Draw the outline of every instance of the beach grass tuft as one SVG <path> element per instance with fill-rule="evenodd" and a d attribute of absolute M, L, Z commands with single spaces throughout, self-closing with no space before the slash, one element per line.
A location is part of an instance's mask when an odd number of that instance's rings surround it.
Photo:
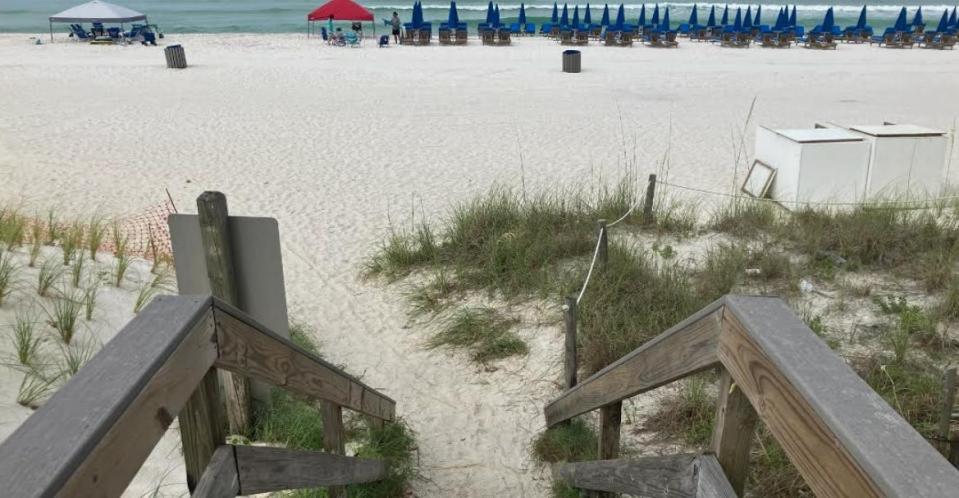
<path fill-rule="evenodd" d="M 46 310 L 48 318 L 48 322 L 57 332 L 60 339 L 64 345 L 70 345 L 76 331 L 77 323 L 82 311 L 82 300 L 72 295 L 62 294 L 53 298 L 50 309 Z"/>
<path fill-rule="evenodd" d="M 43 227 L 38 220 L 34 220 L 31 226 L 31 244 L 29 254 L 29 262 L 28 266 L 32 268 L 35 266 L 43 245 Z"/>
<path fill-rule="evenodd" d="M 12 327 L 12 340 L 17 362 L 24 367 L 31 368 L 35 368 L 39 367 L 38 361 L 40 354 L 40 348 L 43 341 L 42 337 L 36 333 L 37 318 L 28 308 L 18 309 L 15 315 L 15 321 Z"/>
<path fill-rule="evenodd" d="M 598 450 L 598 438 L 596 432 L 581 419 L 575 418 L 567 424 L 560 424 L 550 428 L 539 435 L 533 443 L 532 450 L 534 456 L 539 462 L 550 463 L 585 461 L 597 459 Z"/>
<path fill-rule="evenodd" d="M 0 254 L 0 306 L 4 306 L 4 303 L 15 290 L 17 286 L 20 271 L 19 267 L 14 259 L 12 254 Z"/>
<path fill-rule="evenodd" d="M 80 287 L 81 280 L 84 274 L 85 261 L 85 257 L 76 257 L 74 260 L 70 270 L 71 276 L 71 281 L 74 288 Z"/>
<path fill-rule="evenodd" d="M 37 409 L 55 390 L 56 379 L 48 379 L 38 373 L 33 371 L 29 371 L 25 375 L 19 387 L 16 403 L 28 408 Z"/>
<path fill-rule="evenodd" d="M 83 257 L 78 253 L 83 246 L 84 238 L 84 226 L 78 221 L 74 221 L 61 240 L 61 247 L 63 259 L 63 265 L 67 266 L 74 257 Z"/>
<path fill-rule="evenodd" d="M 96 262 L 96 255 L 102 243 L 107 231 L 107 225 L 104 219 L 99 215 L 94 214 L 91 218 L 87 230 L 87 247 L 90 259 Z"/>
<path fill-rule="evenodd" d="M 121 229 L 118 223 L 114 222 L 112 231 L 114 250 L 115 263 L 113 282 L 116 287 L 120 287 L 127 270 L 131 262 L 128 253 L 128 239 Z"/>
<path fill-rule="evenodd" d="M 50 258 L 43 262 L 37 274 L 37 294 L 41 297 L 47 297 L 54 284 L 58 282 L 64 275 L 64 271 L 60 262 Z"/>
<path fill-rule="evenodd" d="M 465 307 L 454 312 L 448 319 L 444 327 L 427 342 L 428 348 L 449 347 L 469 350 L 472 361 L 480 363 L 528 353 L 528 345 L 511 330 L 518 320 L 506 316 L 496 309 L 489 307 Z"/>
<path fill-rule="evenodd" d="M 419 477 L 414 453 L 418 450 L 415 439 L 415 434 L 404 420 L 398 419 L 393 422 L 386 422 L 381 425 L 367 423 L 364 429 L 358 434 L 356 456 L 360 458 L 380 459 L 386 462 L 388 474 L 385 479 L 371 483 L 357 484 L 348 486 L 348 495 L 352 498 L 403 498 L 409 495 L 409 482 Z"/>
<path fill-rule="evenodd" d="M 173 292 L 173 276 L 169 270 L 163 270 L 155 275 L 140 287 L 134 304 L 133 313 L 138 313 L 156 296 L 161 294 Z"/>
<path fill-rule="evenodd" d="M 4 209 L 0 211 L 0 239 L 8 251 L 21 246 L 24 240 L 26 232 L 27 218 L 15 209 Z"/>
<path fill-rule="evenodd" d="M 645 422 L 645 429 L 679 437 L 688 446 L 705 449 L 710 441 L 715 418 L 716 402 L 716 394 L 707 388 L 718 378 L 712 371 L 687 378 L 681 384 L 677 394 L 664 398 L 655 412 L 648 416 Z"/>
<path fill-rule="evenodd" d="M 93 278 L 87 287 L 83 290 L 82 299 L 84 311 L 84 316 L 87 321 L 91 321 L 96 307 L 98 293 L 100 283 L 99 279 Z"/>
<path fill-rule="evenodd" d="M 55 209 L 52 208 L 47 211 L 46 232 L 46 245 L 51 246 L 55 245 L 61 238 L 62 230 Z"/>

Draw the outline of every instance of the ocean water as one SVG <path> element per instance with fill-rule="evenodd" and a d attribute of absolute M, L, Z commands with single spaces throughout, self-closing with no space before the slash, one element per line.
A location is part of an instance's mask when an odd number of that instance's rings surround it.
<path fill-rule="evenodd" d="M 217 33 L 221 32 L 272 33 L 306 32 L 306 14 L 324 1 L 317 0 L 111 0 L 115 3 L 143 12 L 166 33 Z M 44 33 L 49 30 L 48 17 L 86 0 L 0 0 L 0 32 Z M 868 23 L 878 30 L 893 23 L 901 7 L 907 6 L 910 21 L 918 5 L 923 5 L 923 16 L 927 25 L 936 25 L 944 9 L 952 9 L 954 5 L 912 3 L 879 3 L 868 6 Z M 409 21 L 413 1 L 383 0 L 369 0 L 360 2 L 374 12 L 378 30 L 385 29 L 383 21 L 396 11 L 404 22 Z M 461 21 L 474 25 L 485 20 L 487 0 L 458 0 L 457 9 Z M 809 28 L 821 22 L 828 5 L 816 0 L 797 3 L 799 22 Z M 834 5 L 837 25 L 855 24 L 862 4 L 854 1 L 844 0 Z M 425 20 L 438 22 L 448 19 L 449 2 L 441 0 L 423 0 Z M 528 22 L 539 23 L 550 18 L 553 2 L 534 0 L 526 4 Z M 693 4 L 689 2 L 675 3 L 659 3 L 661 9 L 668 4 L 670 8 L 670 19 L 674 25 L 687 21 Z M 520 3 L 510 0 L 499 4 L 502 20 L 507 23 L 518 16 Z M 781 4 L 762 4 L 763 23 L 772 24 Z M 642 3 L 626 3 L 627 22 L 636 23 Z M 604 3 L 590 4 L 594 23 L 600 20 Z M 710 4 L 699 3 L 700 22 L 705 22 Z M 618 4 L 610 4 L 611 17 L 615 17 Z M 730 4 L 731 10 L 741 6 L 744 10 L 748 4 Z M 55 31 L 66 32 L 65 26 L 55 26 Z M 721 12 L 722 3 L 717 5 L 717 19 Z M 586 5 L 579 4 L 581 17 Z M 647 5 L 648 16 L 653 4 Z"/>

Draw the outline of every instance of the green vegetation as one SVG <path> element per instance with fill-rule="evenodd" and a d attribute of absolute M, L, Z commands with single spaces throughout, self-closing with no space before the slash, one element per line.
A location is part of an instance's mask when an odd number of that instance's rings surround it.
<path fill-rule="evenodd" d="M 87 232 L 87 248 L 89 252 L 90 259 L 94 261 L 96 260 L 96 254 L 100 247 L 106 234 L 107 229 L 107 225 L 102 217 L 96 214 L 91 217 Z"/>
<path fill-rule="evenodd" d="M 567 424 L 560 424 L 548 429 L 538 436 L 533 445 L 532 451 L 534 456 L 538 461 L 548 463 L 584 461 L 597 459 L 598 439 L 595 431 L 591 428 L 581 419 L 573 419 Z"/>
<path fill-rule="evenodd" d="M 24 367 L 31 368 L 38 366 L 38 361 L 42 339 L 39 335 L 35 333 L 37 319 L 29 310 L 23 309 L 17 311 L 15 318 L 15 322 L 12 328 L 12 339 L 17 362 Z"/>
<path fill-rule="evenodd" d="M 37 294 L 41 297 L 47 297 L 51 288 L 63 275 L 64 271 L 59 262 L 51 258 L 46 260 L 41 266 L 38 273 L 37 290 Z"/>
<path fill-rule="evenodd" d="M 3 306 L 4 302 L 14 291 L 18 280 L 18 276 L 20 269 L 13 260 L 12 254 L 0 254 L 0 306 Z"/>
<path fill-rule="evenodd" d="M 645 428 L 654 431 L 675 437 L 679 437 L 686 445 L 702 449 L 707 447 L 711 439 L 716 407 L 716 396 L 706 388 L 711 384 L 715 384 L 716 375 L 710 372 L 697 375 L 686 379 L 682 384 L 677 394 L 664 399 L 657 410 L 646 419 Z"/>
<path fill-rule="evenodd" d="M 467 349 L 470 353 L 472 360 L 481 363 L 516 355 L 526 354 L 528 350 L 527 344 L 509 329 L 518 321 L 507 317 L 496 309 L 488 307 L 467 307 L 456 311 L 447 321 L 444 327 L 427 342 L 429 348 L 447 347 Z"/>
<path fill-rule="evenodd" d="M 140 287 L 134 304 L 133 313 L 139 313 L 156 295 L 173 292 L 175 289 L 173 282 L 173 275 L 167 270 L 155 274 L 152 278 Z"/>
<path fill-rule="evenodd" d="M 60 339 L 64 345 L 69 345 L 71 342 L 76 330 L 76 326 L 82 311 L 82 305 L 80 299 L 72 295 L 64 295 L 53 298 L 51 309 L 47 310 L 48 322 L 57 332 Z"/>
<path fill-rule="evenodd" d="M 120 287 L 126 272 L 130 264 L 128 249 L 128 239 L 123 233 L 118 223 L 115 222 L 113 226 L 113 239 L 115 262 L 114 283 L 116 287 Z"/>

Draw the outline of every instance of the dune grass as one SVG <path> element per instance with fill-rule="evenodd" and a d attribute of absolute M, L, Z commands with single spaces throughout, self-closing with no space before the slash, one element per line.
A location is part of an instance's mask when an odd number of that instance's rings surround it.
<path fill-rule="evenodd" d="M 53 298 L 52 302 L 48 308 L 44 308 L 48 317 L 48 322 L 57 332 L 59 338 L 64 345 L 69 345 L 74 337 L 79 319 L 82 311 L 82 302 L 79 296 L 71 294 L 63 294 Z"/>
<path fill-rule="evenodd" d="M 100 215 L 94 214 L 90 219 L 87 230 L 87 236 L 86 240 L 89 256 L 92 261 L 96 261 L 96 255 L 99 249 L 102 244 L 107 232 L 107 225 L 105 220 Z"/>
<path fill-rule="evenodd" d="M 174 285 L 173 276 L 169 270 L 163 270 L 155 275 L 149 280 L 140 286 L 134 305 L 133 312 L 138 313 L 155 297 L 161 294 L 174 292 Z"/>
<path fill-rule="evenodd" d="M 113 282 L 116 287 L 120 287 L 131 262 L 128 252 L 128 238 L 122 231 L 118 223 L 114 223 L 112 231 L 114 250 L 114 269 Z"/>
<path fill-rule="evenodd" d="M 40 404 L 54 392 L 56 387 L 56 380 L 46 378 L 31 371 L 25 375 L 18 390 L 17 403 L 25 407 L 33 409 L 39 408 Z"/>
<path fill-rule="evenodd" d="M 15 291 L 19 279 L 20 268 L 14 260 L 12 254 L 0 254 L 0 306 L 3 306 L 8 297 Z"/>
<path fill-rule="evenodd" d="M 83 224 L 78 221 L 74 221 L 61 239 L 61 247 L 63 262 L 63 266 L 68 266 L 74 257 L 83 257 L 79 253 L 82 249 L 84 241 L 84 236 L 85 230 Z"/>
<path fill-rule="evenodd" d="M 547 463 L 584 461 L 597 459 L 598 450 L 598 438 L 596 432 L 580 418 L 574 418 L 567 424 L 560 424 L 548 429 L 539 435 L 533 442 L 532 452 L 537 461 Z"/>
<path fill-rule="evenodd" d="M 36 218 L 31 225 L 31 235 L 28 266 L 32 268 L 35 266 L 40 254 L 43 243 L 43 225 Z"/>
<path fill-rule="evenodd" d="M 64 271 L 60 262 L 50 258 L 43 262 L 37 274 L 37 294 L 41 297 L 47 297 L 50 291 L 53 287 L 64 275 Z"/>
<path fill-rule="evenodd" d="M 100 284 L 99 279 L 93 278 L 90 283 L 83 291 L 82 296 L 82 300 L 84 315 L 86 321 L 91 321 L 96 307 L 98 293 Z"/>
<path fill-rule="evenodd" d="M 523 355 L 529 351 L 525 342 L 509 329 L 518 321 L 508 317 L 496 309 L 489 307 L 463 307 L 447 318 L 446 323 L 440 331 L 430 338 L 427 344 L 428 348 L 448 347 L 468 350 L 473 361 L 483 363 L 516 355 Z"/>
<path fill-rule="evenodd" d="M 36 327 L 38 319 L 32 312 L 25 308 L 17 310 L 11 332 L 11 338 L 17 362 L 24 367 L 29 368 L 34 368 L 39 366 L 38 361 L 40 354 L 40 349 L 43 339 L 37 332 Z"/>

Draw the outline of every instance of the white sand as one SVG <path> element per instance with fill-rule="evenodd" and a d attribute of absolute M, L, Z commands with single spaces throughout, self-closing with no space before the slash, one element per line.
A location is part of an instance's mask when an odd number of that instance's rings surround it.
<path fill-rule="evenodd" d="M 193 199 L 206 188 L 227 192 L 232 213 L 275 216 L 280 221 L 290 314 L 317 329 L 324 353 L 396 399 L 398 411 L 417 430 L 424 481 L 416 484 L 418 495 L 444 497 L 543 496 L 548 485 L 542 472 L 533 471 L 528 455 L 529 439 L 543 427 L 542 405 L 558 393 L 560 336 L 558 326 L 527 327 L 521 333 L 534 338 L 529 358 L 505 363 L 494 373 L 481 372 L 462 356 L 421 349 L 428 327 L 410 321 L 399 289 L 357 279 L 358 268 L 386 233 L 388 212 L 395 223 L 407 223 L 411 207 L 435 220 L 452 205 L 498 183 L 519 186 L 524 175 L 527 186 L 592 185 L 603 179 L 617 180 L 630 163 L 641 176 L 656 170 L 669 149 L 672 182 L 721 191 L 732 183 L 734 147 L 753 98 L 757 99 L 753 122 L 778 127 L 806 127 L 819 120 L 852 123 L 908 122 L 950 130 L 958 113 L 959 52 L 901 51 L 845 45 L 835 51 L 730 49 L 684 41 L 678 49 L 584 47 L 582 75 L 560 73 L 560 45 L 541 39 L 517 39 L 513 47 L 410 47 L 334 49 L 296 35 L 176 36 L 165 40 L 184 44 L 191 67 L 182 71 L 166 70 L 161 48 L 98 47 L 68 43 L 34 46 L 21 34 L 0 37 L 0 200 L 21 199 L 29 206 L 56 206 L 85 215 L 97 208 L 123 215 L 162 201 L 166 186 L 181 210 L 193 211 Z"/>

